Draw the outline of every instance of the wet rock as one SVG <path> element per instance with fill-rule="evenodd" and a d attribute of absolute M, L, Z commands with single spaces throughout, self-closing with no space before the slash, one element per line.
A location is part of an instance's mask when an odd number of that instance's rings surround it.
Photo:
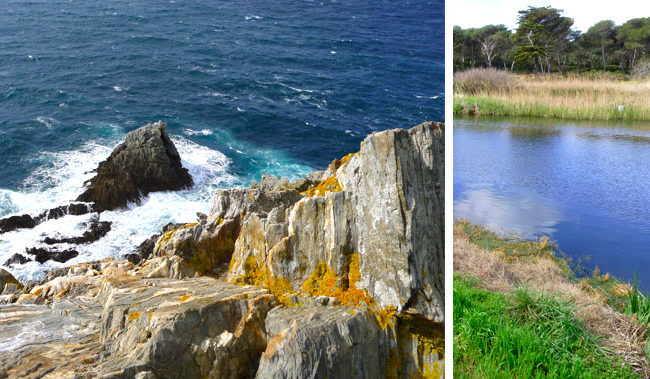
<path fill-rule="evenodd" d="M 66 215 L 81 215 L 93 212 L 91 205 L 84 203 L 71 203 L 71 204 L 54 208 L 42 213 L 37 219 L 42 220 L 58 219 Z"/>
<path fill-rule="evenodd" d="M 49 245 L 62 243 L 77 244 L 86 244 L 94 242 L 98 240 L 107 234 L 111 229 L 112 222 L 102 221 L 91 221 L 90 224 L 89 229 L 84 232 L 82 236 L 78 237 L 56 238 L 47 237 L 42 241 Z"/>
<path fill-rule="evenodd" d="M 116 147 L 109 157 L 104 161 L 100 163 L 96 170 L 97 175 L 91 179 L 87 190 L 78 197 L 77 201 L 93 203 L 93 210 L 98 211 L 111 210 L 125 207 L 128 202 L 139 203 L 141 196 L 145 196 L 152 192 L 158 191 L 187 189 L 193 185 L 193 181 L 187 169 L 182 167 L 179 154 L 166 132 L 166 123 L 159 121 L 155 123 L 146 125 L 127 134 L 125 141 Z"/>
<path fill-rule="evenodd" d="M 22 215 L 18 216 L 13 216 L 2 219 L 0 219 L 0 233 L 4 233 L 12 231 L 21 228 L 32 228 L 36 225 L 38 220 L 29 215 Z"/>
<path fill-rule="evenodd" d="M 6 261 L 5 261 L 3 265 L 9 267 L 10 267 L 15 264 L 24 264 L 28 262 L 33 261 L 32 260 L 20 254 L 16 253 Z"/>
<path fill-rule="evenodd" d="M 27 254 L 35 256 L 35 260 L 41 264 L 49 260 L 53 260 L 57 262 L 63 263 L 79 255 L 78 251 L 71 249 L 61 250 L 63 251 L 55 250 L 51 250 L 44 248 L 39 248 L 35 247 L 30 249 L 26 249 Z"/>

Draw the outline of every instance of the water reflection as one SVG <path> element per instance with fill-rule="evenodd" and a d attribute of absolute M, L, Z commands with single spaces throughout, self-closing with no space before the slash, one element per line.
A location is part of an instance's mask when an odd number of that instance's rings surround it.
<path fill-rule="evenodd" d="M 505 195 L 497 192 L 490 188 L 464 188 L 459 184 L 454 187 L 454 193 L 462 194 L 454 201 L 454 216 L 459 219 L 470 219 L 475 223 L 482 225 L 494 230 L 511 232 L 529 239 L 534 239 L 542 235 L 550 235 L 556 232 L 555 226 L 561 221 L 561 212 L 556 208 L 550 205 L 552 202 L 533 193 L 521 194 L 511 194 Z"/>
<path fill-rule="evenodd" d="M 454 120 L 454 217 L 485 225 L 504 233 L 514 232 L 530 239 L 544 234 L 555 240 L 566 254 L 575 258 L 591 257 L 587 268 L 598 267 L 626 280 L 630 280 L 637 269 L 643 289 L 650 290 L 650 165 L 646 163 L 650 152 L 650 124 L 634 122 L 612 122 L 572 121 L 545 119 L 507 119 L 482 118 Z"/>

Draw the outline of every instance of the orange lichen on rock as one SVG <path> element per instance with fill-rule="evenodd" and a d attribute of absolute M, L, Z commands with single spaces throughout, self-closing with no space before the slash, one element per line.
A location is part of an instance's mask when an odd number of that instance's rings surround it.
<path fill-rule="evenodd" d="M 187 294 L 183 295 L 178 299 L 182 302 L 186 301 L 188 299 L 193 295 L 191 294 Z"/>
<path fill-rule="evenodd" d="M 322 181 L 316 186 L 302 192 L 301 193 L 308 197 L 321 196 L 325 196 L 325 193 L 330 192 L 341 192 L 342 188 L 339 183 L 335 176 L 330 176 L 330 177 Z"/>
<path fill-rule="evenodd" d="M 368 295 L 366 291 L 357 288 L 356 284 L 360 279 L 359 262 L 359 258 L 357 254 L 352 254 L 350 258 L 348 277 L 338 276 L 325 262 L 320 262 L 307 280 L 303 283 L 302 290 L 312 296 L 324 296 L 336 298 L 342 305 L 355 306 L 359 306 L 364 303 L 370 306 L 376 308 L 375 300 Z"/>
<path fill-rule="evenodd" d="M 253 285 L 266 288 L 282 303 L 286 305 L 292 305 L 285 295 L 294 292 L 291 283 L 285 278 L 273 276 L 268 267 L 265 266 L 261 268 L 252 254 L 245 261 L 243 265 L 244 274 L 235 279 L 235 284 L 240 284 Z"/>
<path fill-rule="evenodd" d="M 140 316 L 139 312 L 135 311 L 130 313 L 129 313 L 127 317 L 127 321 L 131 321 L 140 318 Z"/>

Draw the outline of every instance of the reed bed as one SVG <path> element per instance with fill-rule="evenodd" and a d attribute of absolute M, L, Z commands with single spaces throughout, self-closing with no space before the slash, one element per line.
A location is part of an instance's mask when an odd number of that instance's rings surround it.
<path fill-rule="evenodd" d="M 495 73 L 496 70 L 476 69 L 454 75 L 454 114 L 502 116 L 547 117 L 570 119 L 603 120 L 650 120 L 650 80 L 621 80 L 619 76 L 596 75 L 571 75 L 567 76 L 553 75 L 536 76 L 532 75 L 513 75 L 503 72 Z"/>

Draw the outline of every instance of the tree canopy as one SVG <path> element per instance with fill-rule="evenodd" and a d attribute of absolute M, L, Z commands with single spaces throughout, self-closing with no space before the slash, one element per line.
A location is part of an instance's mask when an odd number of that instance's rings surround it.
<path fill-rule="evenodd" d="M 645 59 L 650 49 L 650 17 L 632 19 L 619 26 L 610 20 L 604 20 L 596 23 L 585 32 L 573 28 L 573 19 L 563 15 L 563 10 L 547 6 L 545 7 L 529 7 L 518 12 L 518 26 L 516 30 L 510 30 L 504 25 L 486 25 L 482 27 L 464 29 L 456 25 L 453 30 L 454 70 L 462 70 L 474 67 L 500 67 L 511 71 L 545 73 L 573 71 L 605 71 L 629 74 L 640 61 Z"/>

